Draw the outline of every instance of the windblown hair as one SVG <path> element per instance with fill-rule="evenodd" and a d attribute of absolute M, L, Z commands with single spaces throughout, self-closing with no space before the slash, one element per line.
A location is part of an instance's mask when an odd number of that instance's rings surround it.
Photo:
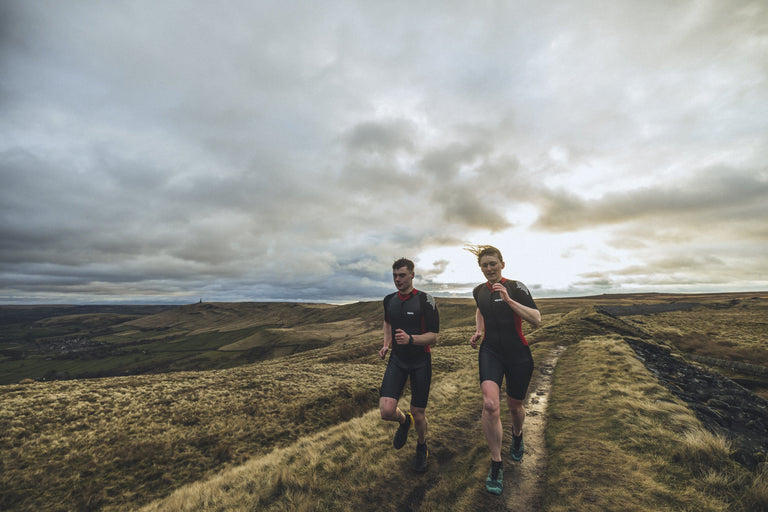
<path fill-rule="evenodd" d="M 407 267 L 410 272 L 413 272 L 415 267 L 413 261 L 406 258 L 401 258 L 393 262 L 392 269 L 395 270 L 404 266 Z"/>
<path fill-rule="evenodd" d="M 482 257 L 487 256 L 497 256 L 499 260 L 502 264 L 504 261 L 500 250 L 493 246 L 489 245 L 467 245 L 463 248 L 476 256 L 479 265 Z"/>

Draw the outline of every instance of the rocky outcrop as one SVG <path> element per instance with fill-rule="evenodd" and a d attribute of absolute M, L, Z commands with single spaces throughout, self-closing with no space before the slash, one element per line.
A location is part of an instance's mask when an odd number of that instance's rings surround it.
<path fill-rule="evenodd" d="M 635 338 L 626 337 L 626 341 L 634 350 L 638 357 L 668 390 L 687 403 L 708 430 L 724 435 L 730 440 L 735 451 L 733 455 L 735 460 L 754 470 L 766 462 L 766 450 L 768 446 L 768 401 L 718 373 L 710 371 L 699 365 L 689 363 L 679 356 L 672 353 L 669 347 Z"/>

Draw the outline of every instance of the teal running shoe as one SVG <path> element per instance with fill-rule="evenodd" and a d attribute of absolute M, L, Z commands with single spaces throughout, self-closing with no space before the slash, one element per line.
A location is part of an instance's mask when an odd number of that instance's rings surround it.
<path fill-rule="evenodd" d="M 503 469 L 500 463 L 497 465 L 492 462 L 491 468 L 489 471 L 488 476 L 486 480 L 486 489 L 489 493 L 497 495 L 501 495 L 503 488 Z"/>
<path fill-rule="evenodd" d="M 523 458 L 524 452 L 524 445 L 522 432 L 519 437 L 513 434 L 513 441 L 512 445 L 510 449 L 510 454 L 511 458 L 515 461 L 519 461 Z"/>

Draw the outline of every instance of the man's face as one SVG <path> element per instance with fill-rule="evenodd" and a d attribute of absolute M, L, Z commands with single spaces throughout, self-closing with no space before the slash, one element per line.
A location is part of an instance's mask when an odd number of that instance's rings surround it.
<path fill-rule="evenodd" d="M 409 292 L 412 288 L 412 282 L 415 274 L 413 271 L 409 271 L 407 267 L 405 266 L 393 270 L 393 280 L 396 287 L 399 292 L 405 293 Z"/>

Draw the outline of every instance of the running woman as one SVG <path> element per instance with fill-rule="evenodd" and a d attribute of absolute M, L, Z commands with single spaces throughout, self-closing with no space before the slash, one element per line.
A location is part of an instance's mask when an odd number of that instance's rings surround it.
<path fill-rule="evenodd" d="M 431 381 L 431 355 L 430 346 L 438 341 L 439 317 L 434 297 L 413 287 L 414 263 L 405 257 L 393 262 L 393 280 L 397 290 L 384 298 L 383 346 L 379 351 L 379 356 L 384 359 L 388 351 L 392 349 L 381 386 L 379 407 L 382 419 L 399 423 L 393 442 L 395 448 L 400 449 L 405 445 L 409 429 L 414 426 L 418 439 L 413 469 L 419 473 L 427 470 L 428 449 L 426 444 L 427 422 L 425 411 L 427 405 Z M 398 401 L 409 377 L 411 389 L 410 412 L 404 413 L 398 406 Z"/>
<path fill-rule="evenodd" d="M 501 454 L 503 431 L 500 415 L 500 395 L 502 380 L 506 378 L 506 399 L 513 425 L 513 443 L 510 449 L 510 456 L 515 461 L 521 461 L 524 452 L 523 427 L 525 416 L 524 401 L 533 371 L 533 360 L 530 349 L 522 331 L 523 319 L 535 328 L 540 325 L 541 315 L 529 291 L 522 282 L 507 279 L 501 276 L 505 265 L 500 251 L 496 247 L 484 245 L 467 248 L 477 256 L 478 263 L 487 281 L 474 288 L 473 295 L 477 306 L 476 315 L 476 331 L 470 340 L 471 347 L 476 348 L 481 340 L 479 355 L 479 374 L 483 399 L 482 426 L 491 454 L 491 465 L 486 482 L 486 488 L 489 493 L 501 495 L 503 487 L 503 467 Z"/>

